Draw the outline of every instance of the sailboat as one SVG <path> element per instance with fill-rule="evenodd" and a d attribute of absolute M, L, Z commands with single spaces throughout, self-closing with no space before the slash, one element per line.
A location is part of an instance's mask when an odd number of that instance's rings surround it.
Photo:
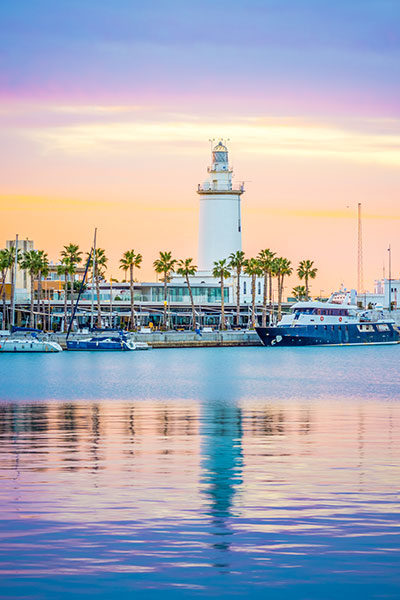
<path fill-rule="evenodd" d="M 12 302 L 11 311 L 11 334 L 0 336 L 0 352 L 10 352 L 14 353 L 19 352 L 46 352 L 50 353 L 62 351 L 62 347 L 56 342 L 49 339 L 48 335 L 37 329 L 33 328 L 19 327 L 15 326 L 15 300 L 18 257 L 18 235 L 16 235 L 15 246 L 15 253 Z"/>
<path fill-rule="evenodd" d="M 58 352 L 62 351 L 62 347 L 57 342 L 50 340 L 46 334 L 37 329 L 32 328 L 14 327 L 12 329 L 11 335 L 2 337 L 0 337 L 0 352 Z"/>
<path fill-rule="evenodd" d="M 97 331 L 93 328 L 94 318 L 94 281 L 96 265 L 96 237 L 97 229 L 95 229 L 93 246 L 90 252 L 86 266 L 84 275 L 68 328 L 66 339 L 67 350 L 74 351 L 130 351 L 138 349 L 135 343 L 130 339 L 126 333 L 120 330 L 111 329 L 107 330 L 97 330 L 101 335 L 93 335 L 83 338 L 81 337 L 70 339 L 71 330 L 77 309 L 84 286 L 92 257 L 93 255 L 92 278 L 91 324 L 91 331 Z"/>

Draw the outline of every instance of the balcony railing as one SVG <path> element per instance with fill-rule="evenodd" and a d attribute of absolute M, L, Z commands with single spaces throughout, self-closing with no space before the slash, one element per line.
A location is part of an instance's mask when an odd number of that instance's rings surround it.
<path fill-rule="evenodd" d="M 235 184 L 226 185 L 220 184 L 219 185 L 207 182 L 203 184 L 198 184 L 198 192 L 231 192 L 229 191 L 236 192 L 244 192 L 244 184 L 243 182 Z"/>

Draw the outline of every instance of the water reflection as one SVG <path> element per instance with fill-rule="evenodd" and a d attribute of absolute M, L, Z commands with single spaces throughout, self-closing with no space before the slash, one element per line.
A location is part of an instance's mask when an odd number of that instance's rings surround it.
<path fill-rule="evenodd" d="M 131 573 L 130 589 L 169 590 L 182 586 L 187 590 L 206 590 L 225 595 L 225 581 L 244 597 L 252 585 L 290 586 L 302 579 L 301 572 L 316 585 L 322 584 L 327 572 L 349 573 L 345 578 L 347 586 L 359 586 L 365 552 L 374 560 L 374 576 L 386 584 L 385 595 L 390 598 L 395 579 L 393 565 L 399 554 L 397 521 L 400 445 L 398 404 L 348 401 L 311 403 L 303 401 L 272 402 L 244 398 L 240 401 L 123 401 L 16 403 L 0 403 L 0 502 L 3 516 L 0 555 L 0 573 L 9 578 L 9 589 L 15 592 L 19 576 L 61 576 L 74 572 L 83 576 Z M 97 597 L 107 597 L 101 586 L 96 590 Z M 34 596 L 28 585 L 24 595 Z"/>
<path fill-rule="evenodd" d="M 239 407 L 222 404 L 217 404 L 206 407 L 203 419 L 204 426 L 202 438 L 202 483 L 208 506 L 207 514 L 211 515 L 212 523 L 212 533 L 216 540 L 212 544 L 213 548 L 221 552 L 215 566 L 221 569 L 229 569 L 229 560 L 226 554 L 231 544 L 233 531 L 230 522 L 234 498 L 242 482 L 243 455 L 242 450 L 242 411 Z"/>

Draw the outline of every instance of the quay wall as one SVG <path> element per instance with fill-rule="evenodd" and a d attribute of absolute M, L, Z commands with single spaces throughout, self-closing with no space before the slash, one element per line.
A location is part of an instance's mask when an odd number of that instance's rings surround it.
<path fill-rule="evenodd" d="M 256 332 L 250 331 L 230 331 L 203 333 L 201 336 L 193 332 L 172 332 L 136 333 L 131 333 L 130 336 L 133 341 L 148 343 L 152 348 L 173 348 L 204 347 L 263 346 Z M 64 348 L 66 347 L 65 334 L 54 334 L 50 337 Z M 71 334 L 71 338 L 84 337 L 88 337 L 88 334 Z"/>

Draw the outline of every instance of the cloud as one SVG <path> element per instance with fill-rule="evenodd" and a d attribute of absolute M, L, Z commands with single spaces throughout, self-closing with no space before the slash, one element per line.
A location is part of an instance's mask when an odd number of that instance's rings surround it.
<path fill-rule="evenodd" d="M 309 117 L 277 117 L 263 116 L 257 117 L 229 116 L 224 119 L 198 115 L 176 114 L 137 107 L 111 106 L 84 106 L 80 108 L 76 106 L 50 109 L 50 121 L 56 114 L 58 123 L 36 125 L 34 115 L 30 126 L 26 121 L 24 127 L 17 128 L 18 134 L 40 145 L 48 152 L 62 152 L 68 154 L 91 155 L 120 154 L 141 152 L 143 147 L 152 148 L 152 152 L 165 152 L 184 153 L 202 151 L 204 141 L 217 133 L 223 137 L 230 138 L 246 154 L 328 158 L 337 160 L 395 166 L 400 165 L 400 121 L 393 119 L 330 119 L 320 120 Z"/>

